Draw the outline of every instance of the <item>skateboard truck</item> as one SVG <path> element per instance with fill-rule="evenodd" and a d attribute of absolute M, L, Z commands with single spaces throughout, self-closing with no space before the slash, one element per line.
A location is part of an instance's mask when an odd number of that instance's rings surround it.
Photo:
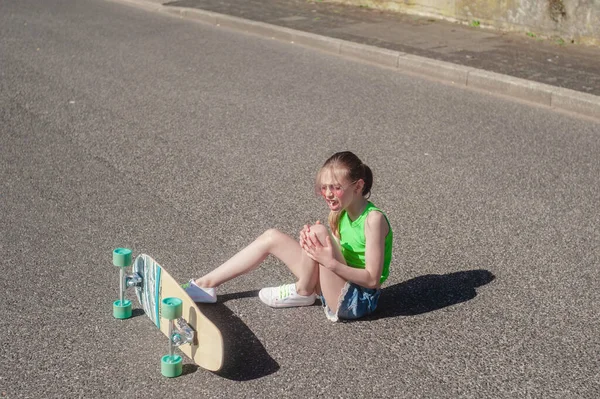
<path fill-rule="evenodd" d="M 179 317 L 176 322 L 177 326 L 176 327 L 177 332 L 176 332 L 171 335 L 171 339 L 174 345 L 178 347 L 185 344 L 193 344 L 195 337 L 195 332 L 182 317 Z"/>
<path fill-rule="evenodd" d="M 133 273 L 133 274 L 125 276 L 125 284 L 126 288 L 134 287 L 138 287 L 142 285 L 142 280 L 143 282 L 142 276 L 138 273 Z"/>

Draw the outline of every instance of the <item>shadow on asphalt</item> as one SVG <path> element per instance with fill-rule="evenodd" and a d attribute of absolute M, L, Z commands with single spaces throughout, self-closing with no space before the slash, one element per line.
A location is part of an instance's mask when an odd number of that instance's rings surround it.
<path fill-rule="evenodd" d="M 397 284 L 382 289 L 382 293 L 377 310 L 373 315 L 359 320 L 373 320 L 391 317 L 416 315 L 433 311 L 472 299 L 477 295 L 476 288 L 489 283 L 495 279 L 494 275 L 486 270 L 471 270 L 439 275 L 425 275 Z M 221 295 L 218 303 L 208 305 L 198 304 L 203 313 L 218 327 L 222 334 L 224 343 L 224 365 L 216 374 L 229 380 L 244 381 L 265 377 L 277 371 L 280 367 L 276 361 L 270 357 L 262 344 L 254 334 L 224 303 L 229 300 L 258 296 L 257 290 Z M 196 371 L 191 369 L 186 372 Z"/>
<path fill-rule="evenodd" d="M 144 315 L 146 314 L 144 310 L 141 308 L 134 308 L 132 311 L 132 313 L 131 318 L 132 318 Z"/>
<path fill-rule="evenodd" d="M 364 319 L 371 320 L 401 316 L 411 316 L 426 313 L 473 299 L 477 295 L 476 288 L 489 283 L 496 278 L 489 270 L 471 270 L 439 275 L 425 275 L 397 284 L 383 288 L 376 313 Z"/>
<path fill-rule="evenodd" d="M 198 366 L 194 364 L 184 364 L 182 367 L 182 376 L 185 375 L 194 373 L 198 370 Z"/>
<path fill-rule="evenodd" d="M 223 303 L 229 300 L 257 296 L 259 291 L 248 291 L 238 293 L 219 295 L 219 303 L 207 305 L 198 304 L 201 310 L 221 331 L 224 343 L 224 365 L 216 374 L 227 379 L 239 381 L 245 381 L 260 378 L 276 372 L 280 367 L 276 361 L 270 357 L 262 344 L 251 330 L 227 307 Z"/>

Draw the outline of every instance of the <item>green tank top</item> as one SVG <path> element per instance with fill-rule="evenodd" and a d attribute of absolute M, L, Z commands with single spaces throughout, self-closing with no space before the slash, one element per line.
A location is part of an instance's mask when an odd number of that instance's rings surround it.
<path fill-rule="evenodd" d="M 383 268 L 380 283 L 383 283 L 389 277 L 389 268 L 392 256 L 393 232 L 387 216 L 378 208 L 373 203 L 368 202 L 366 208 L 356 220 L 351 221 L 346 211 L 342 212 L 339 222 L 339 229 L 341 250 L 348 266 L 365 269 L 365 253 L 366 243 L 365 232 L 365 223 L 368 213 L 372 211 L 377 211 L 382 213 L 386 219 L 390 230 L 385 238 L 385 246 Z"/>

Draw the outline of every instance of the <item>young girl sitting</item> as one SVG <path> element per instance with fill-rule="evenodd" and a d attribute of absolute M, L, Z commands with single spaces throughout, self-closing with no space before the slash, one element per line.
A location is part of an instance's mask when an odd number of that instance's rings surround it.
<path fill-rule="evenodd" d="M 328 221 L 331 232 L 318 221 L 313 225 L 305 225 L 300 233 L 298 241 L 274 229 L 267 230 L 254 241 L 220 266 L 204 276 L 182 285 L 195 302 L 213 303 L 217 300 L 216 287 L 236 277 L 254 270 L 271 254 L 281 260 L 298 279 L 295 283 L 260 289 L 259 296 L 260 300 L 271 307 L 311 306 L 318 295 L 322 303 L 327 317 L 334 322 L 340 319 L 356 319 L 372 313 L 377 307 L 381 284 L 388 278 L 392 252 L 393 235 L 390 223 L 384 213 L 368 200 L 373 181 L 372 171 L 354 153 L 345 151 L 334 154 L 324 164 L 317 175 L 316 186 L 330 209 Z"/>

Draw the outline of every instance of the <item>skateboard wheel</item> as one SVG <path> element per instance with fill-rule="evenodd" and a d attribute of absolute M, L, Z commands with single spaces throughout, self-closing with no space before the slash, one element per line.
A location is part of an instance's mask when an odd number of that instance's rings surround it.
<path fill-rule="evenodd" d="M 113 314 L 114 318 L 121 319 L 126 319 L 131 317 L 132 315 L 132 306 L 131 301 L 125 299 L 122 303 L 121 300 L 118 300 L 113 303 Z"/>
<path fill-rule="evenodd" d="M 161 360 L 161 372 L 163 376 L 170 378 L 177 377 L 182 374 L 182 357 L 178 355 L 164 355 Z"/>
<path fill-rule="evenodd" d="M 118 267 L 129 267 L 132 263 L 132 250 L 125 248 L 116 248 L 113 252 L 113 264 Z"/>
<path fill-rule="evenodd" d="M 178 298 L 172 297 L 165 298 L 161 301 L 162 311 L 162 317 L 168 320 L 174 320 L 179 318 L 182 314 L 182 300 Z"/>

